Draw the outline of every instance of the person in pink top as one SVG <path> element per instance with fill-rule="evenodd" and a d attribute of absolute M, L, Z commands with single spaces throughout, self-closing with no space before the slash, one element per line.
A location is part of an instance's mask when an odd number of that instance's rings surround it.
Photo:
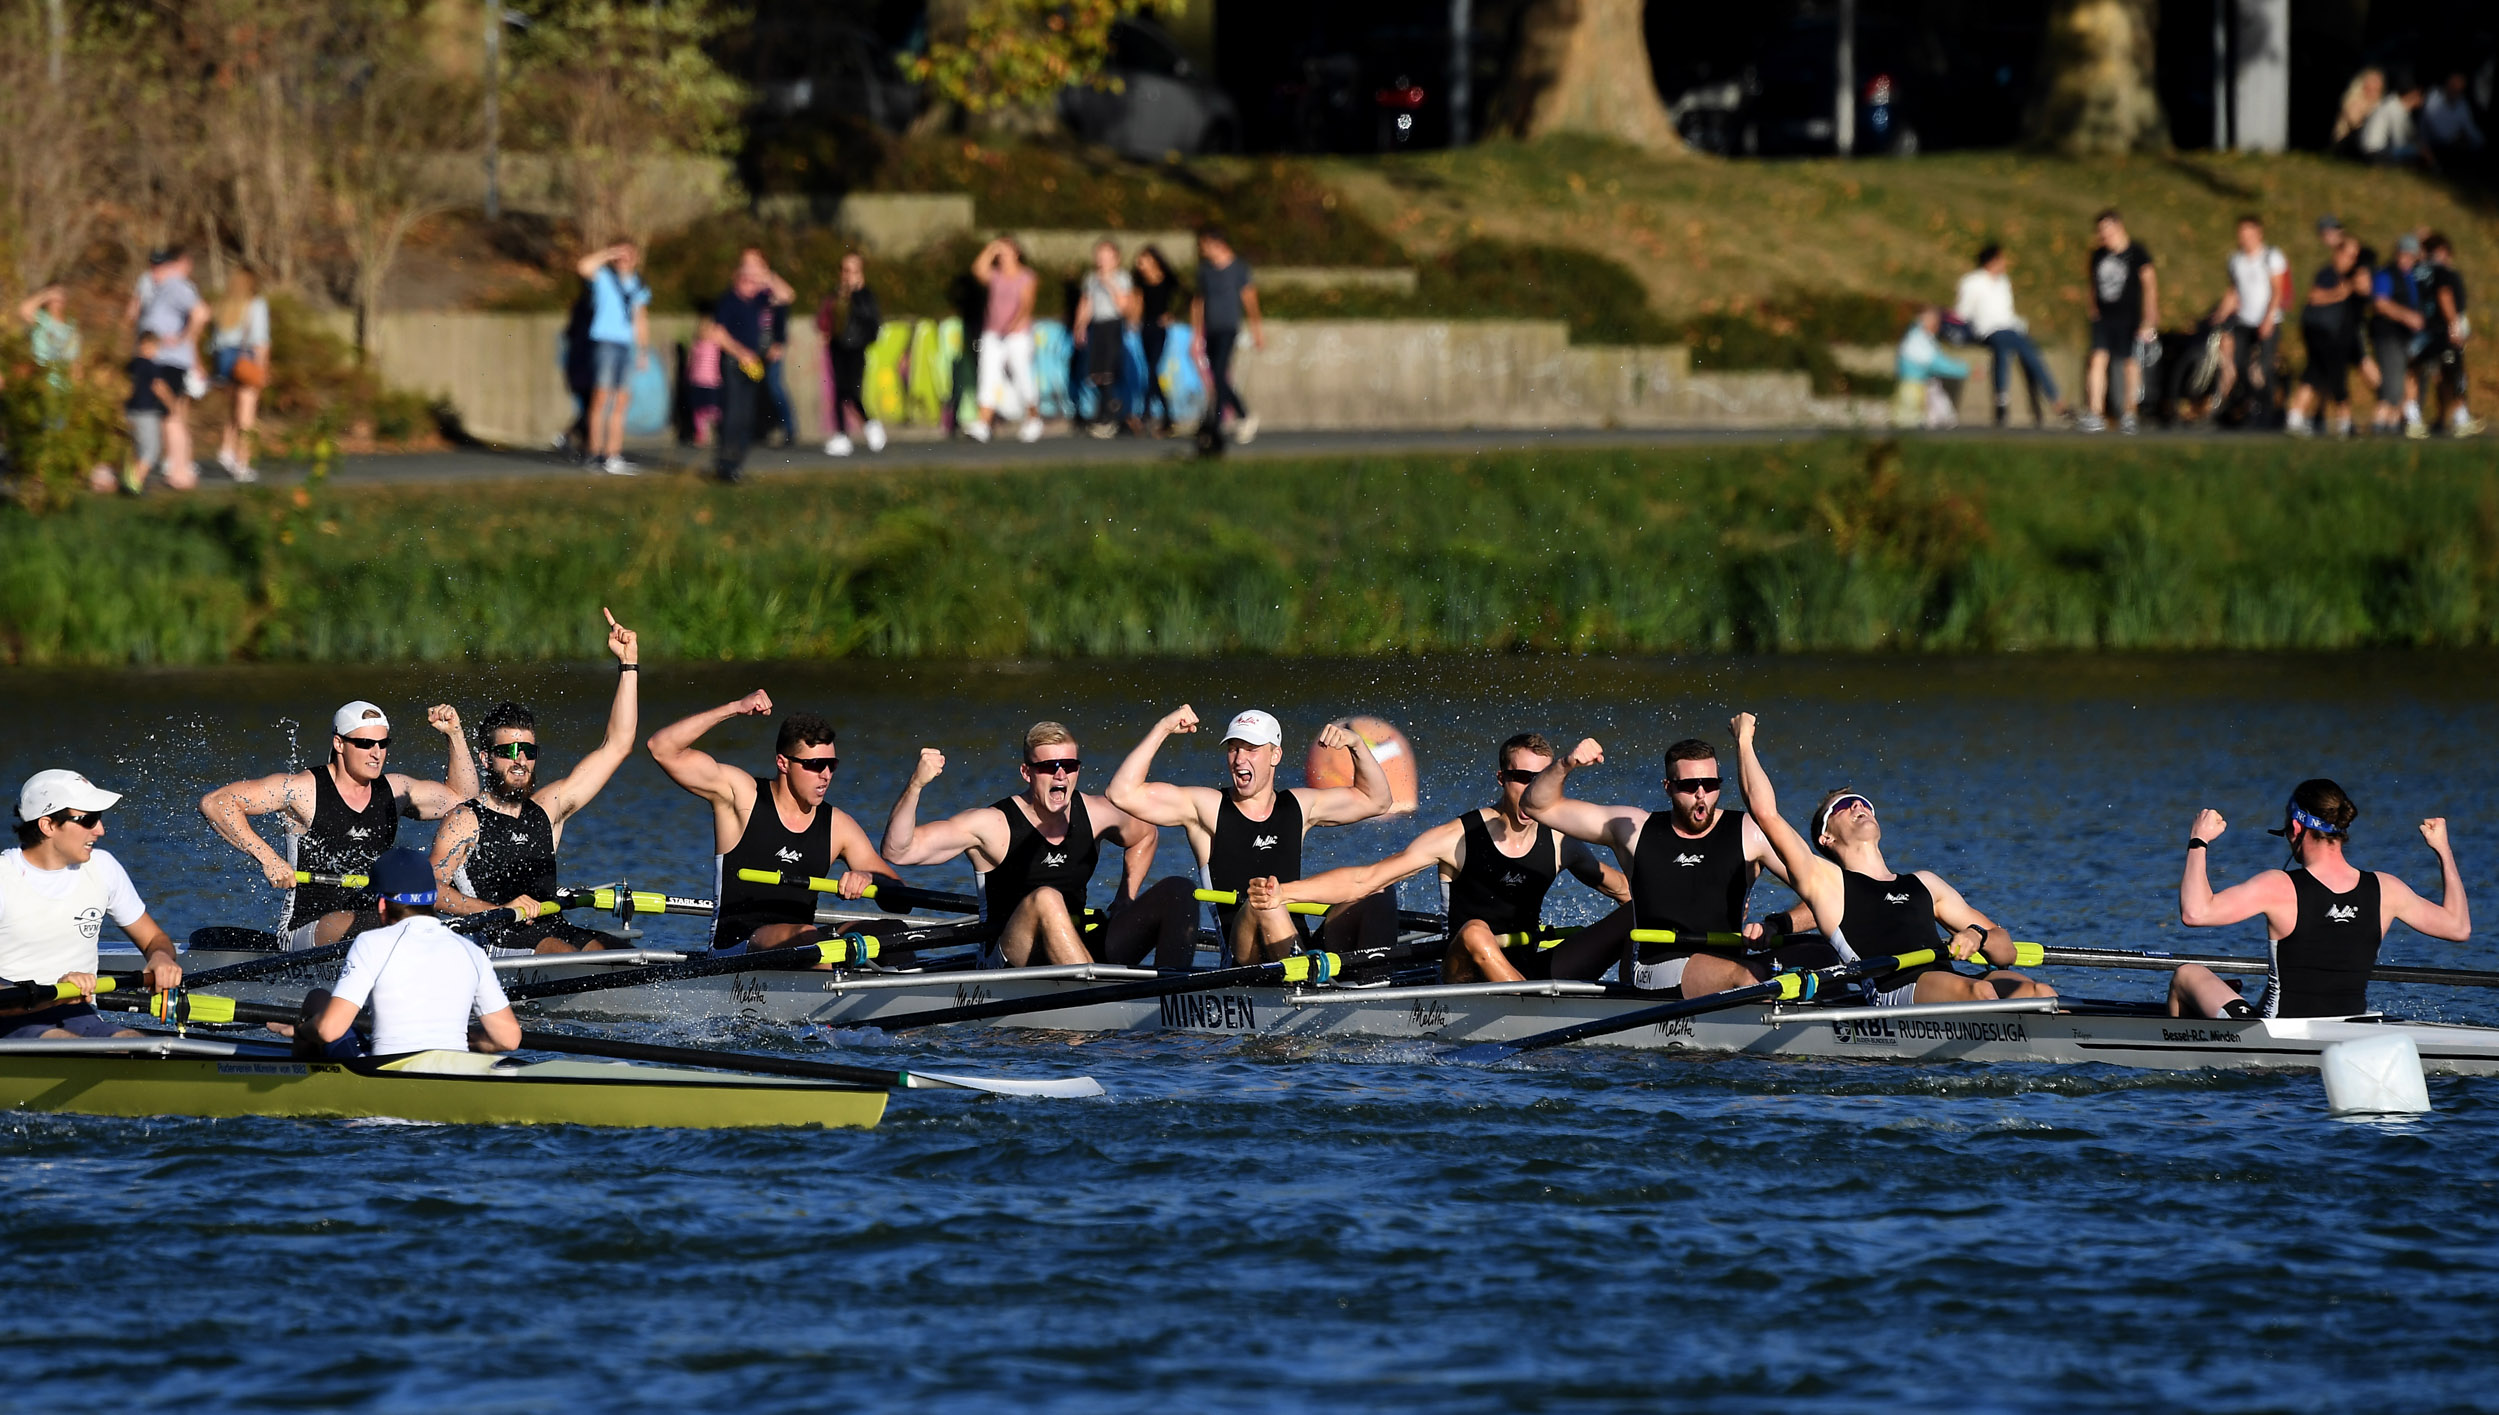
<path fill-rule="evenodd" d="M 986 244 L 971 267 L 973 275 L 984 283 L 988 292 L 980 343 L 977 388 L 978 417 L 964 429 L 977 441 L 989 441 L 994 415 L 1003 408 L 1021 420 L 1018 437 L 1026 443 L 1037 441 L 1042 432 L 1035 375 L 1032 321 L 1039 282 L 1016 243 L 1001 237 Z"/>

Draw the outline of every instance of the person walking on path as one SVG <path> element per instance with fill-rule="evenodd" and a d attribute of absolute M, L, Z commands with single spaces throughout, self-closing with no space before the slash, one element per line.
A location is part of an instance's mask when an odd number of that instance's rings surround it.
<path fill-rule="evenodd" d="M 1039 440 L 1043 429 L 1039 415 L 1032 323 L 1038 288 L 1037 275 L 1026 266 L 1021 249 L 1012 241 L 1001 237 L 986 244 L 972 265 L 972 273 L 987 289 L 980 344 L 976 420 L 964 430 L 977 441 L 989 441 L 996 413 L 1009 407 L 1020 412 L 1019 440 L 1029 443 Z"/>
<path fill-rule="evenodd" d="M 1959 280 L 1953 313 L 1969 327 L 1971 336 L 1991 351 L 1995 426 L 2007 424 L 2012 366 L 2018 360 L 2031 391 L 2034 420 L 2038 420 L 2042 395 L 2060 422 L 2070 413 L 2037 345 L 2027 333 L 2027 322 L 2016 313 L 2009 278 L 2009 257 L 2000 244 L 1989 243 L 1978 252 L 1974 267 Z"/>
<path fill-rule="evenodd" d="M 256 427 L 258 401 L 268 381 L 272 343 L 268 301 L 258 293 L 256 277 L 247 268 L 237 268 L 229 278 L 226 291 L 214 307 L 211 341 L 213 381 L 230 392 L 229 412 L 217 455 L 218 465 L 237 483 L 252 483 L 259 478 L 251 463 L 251 440 Z"/>
<path fill-rule="evenodd" d="M 2158 338 L 2158 284 L 2150 251 L 2130 238 L 2119 211 L 2110 207 L 2094 218 L 2098 242 L 2086 266 L 2094 307 L 2086 383 L 2086 407 L 2078 425 L 2087 433 L 2106 430 L 2105 415 L 2113 363 L 2124 366 L 2118 424 L 2124 434 L 2138 431 L 2137 408 L 2143 391 L 2140 347 Z"/>
<path fill-rule="evenodd" d="M 2389 436 L 2399 430 L 2416 439 L 2428 436 L 2411 368 L 2418 354 L 2427 349 L 2427 283 L 2421 268 L 2422 245 L 2418 237 L 2407 232 L 2397 240 L 2395 259 L 2375 273 L 2368 330 L 2380 376 L 2380 386 L 2373 410 L 2372 433 Z"/>
<path fill-rule="evenodd" d="M 1194 352 L 1205 361 L 1209 378 L 1209 402 L 1199 436 L 1201 447 L 1209 451 L 1221 447 L 1221 420 L 1228 407 L 1235 418 L 1234 440 L 1244 446 L 1255 440 L 1259 421 L 1246 409 L 1230 380 L 1233 355 L 1245 321 L 1253 349 L 1264 350 L 1263 322 L 1252 269 L 1232 248 L 1223 229 L 1209 225 L 1196 232 L 1200 256 L 1198 291 L 1190 309 Z"/>
<path fill-rule="evenodd" d="M 772 273 L 760 248 L 748 247 L 742 251 L 731 284 L 717 300 L 698 337 L 719 349 L 721 368 L 722 418 L 715 451 L 714 474 L 719 481 L 732 485 L 742 480 L 742 467 L 754 441 L 758 399 L 764 383 L 774 303 L 794 300 L 794 291 Z"/>
<path fill-rule="evenodd" d="M 2210 405 L 2216 418 L 2229 407 L 2234 390 L 2246 397 L 2268 397 L 2278 352 L 2281 316 L 2292 300 L 2288 261 L 2281 249 L 2267 243 L 2261 217 L 2252 213 L 2240 216 L 2236 230 L 2236 247 L 2226 262 L 2228 285 L 2214 316 L 2224 331 L 2226 351 Z"/>
<path fill-rule="evenodd" d="M 883 323 L 877 298 L 867 282 L 863 256 L 856 251 L 846 254 L 841 261 L 838 294 L 825 297 L 816 314 L 817 328 L 826 342 L 826 361 L 830 383 L 827 412 L 831 433 L 824 450 L 829 457 L 847 457 L 854 451 L 850 433 L 855 426 L 871 453 L 883 451 L 887 435 L 881 422 L 868 415 L 863 399 L 867 352 L 879 336 Z"/>
<path fill-rule="evenodd" d="M 2432 231 L 2423 241 L 2429 275 L 2432 345 L 2425 354 L 2422 366 L 2425 383 L 2434 373 L 2441 396 L 2443 415 L 2454 437 L 2476 436 L 2484 425 L 2469 413 L 2464 345 L 2471 335 L 2463 276 L 2453 267 L 2452 245 L 2445 235 Z"/>
<path fill-rule="evenodd" d="M 120 486 L 126 494 L 137 495 L 142 491 L 149 476 L 163 461 L 165 418 L 175 395 L 164 366 L 157 362 L 158 342 L 154 335 L 141 334 L 137 353 L 127 365 L 132 387 L 122 406 L 133 443 L 133 454 L 121 473 Z M 97 468 L 97 490 L 110 490 L 110 483 L 102 468 Z"/>
<path fill-rule="evenodd" d="M 1174 307 L 1184 293 L 1167 260 L 1157 247 L 1149 244 L 1139 252 L 1132 274 L 1132 283 L 1138 294 L 1138 323 L 1146 373 L 1140 407 L 1134 412 L 1141 430 L 1149 411 L 1160 410 L 1153 426 L 1159 435 L 1168 435 L 1174 426 L 1170 403 L 1160 377 Z"/>
<path fill-rule="evenodd" d="M 78 327 L 66 316 L 67 292 L 59 285 L 50 285 L 36 291 L 18 306 L 19 317 L 28 327 L 29 353 L 55 394 L 68 393 L 75 365 L 83 349 Z"/>
<path fill-rule="evenodd" d="M 2284 430 L 2295 438 L 2312 435 L 2311 416 L 2322 426 L 2331 414 L 2331 430 L 2336 437 L 2350 435 L 2349 383 L 2355 340 L 2351 327 L 2351 291 L 2361 278 L 2360 249 L 2336 217 L 2328 216 L 2318 222 L 2318 233 L 2328 256 L 2312 277 L 2301 316 L 2301 336 L 2307 360 L 2300 386 L 2293 391 Z"/>
<path fill-rule="evenodd" d="M 610 475 L 630 476 L 638 470 L 622 456 L 622 441 L 634 370 L 647 355 L 649 289 L 638 273 L 639 251 L 632 240 L 622 240 L 582 257 L 576 268 L 588 283 L 592 308 L 588 332 L 591 347 L 592 384 L 587 417 L 586 466 Z"/>
<path fill-rule="evenodd" d="M 1117 386 L 1125 353 L 1125 333 L 1138 308 L 1134 282 L 1120 266 L 1119 250 L 1106 238 L 1095 243 L 1092 270 L 1085 276 L 1073 326 L 1075 338 L 1084 351 L 1085 381 L 1092 386 L 1094 398 L 1090 431 L 1096 438 L 1114 437 L 1123 421 Z"/>
<path fill-rule="evenodd" d="M 156 336 L 156 360 L 167 369 L 166 381 L 175 395 L 165 415 L 163 473 L 169 486 L 185 491 L 197 483 L 188 416 L 191 403 L 207 389 L 198 367 L 198 340 L 211 316 L 191 278 L 193 261 L 184 249 L 175 247 L 152 253 L 149 270 L 140 278 L 127 313 L 137 332 Z"/>
<path fill-rule="evenodd" d="M 758 438 L 768 446 L 789 447 L 797 442 L 798 433 L 793 406 L 786 387 L 785 359 L 795 303 L 795 291 L 780 281 L 767 312 L 768 323 L 765 342 L 765 373 L 763 391 L 774 425 Z M 772 432 L 777 428 L 778 442 L 772 441 Z M 778 275 L 769 275 L 778 283 Z"/>

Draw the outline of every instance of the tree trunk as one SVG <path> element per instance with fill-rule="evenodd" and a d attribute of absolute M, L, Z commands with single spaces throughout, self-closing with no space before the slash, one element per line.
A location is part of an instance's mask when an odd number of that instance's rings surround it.
<path fill-rule="evenodd" d="M 1518 136 L 1532 138 L 1562 132 L 1595 134 L 1661 153 L 1685 150 L 1656 91 L 1643 30 L 1644 0 L 1533 0 L 1522 21 L 1518 56 L 1494 107 L 1494 124 Z"/>
<path fill-rule="evenodd" d="M 2155 67 L 2158 0 L 2056 0 L 2043 44 L 2039 91 L 2028 118 L 2029 138 L 2034 144 L 2075 156 L 2163 149 L 2169 140 L 2155 85 Z"/>

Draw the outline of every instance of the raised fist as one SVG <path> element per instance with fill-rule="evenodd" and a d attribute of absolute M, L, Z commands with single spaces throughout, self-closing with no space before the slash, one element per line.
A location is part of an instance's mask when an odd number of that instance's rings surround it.
<path fill-rule="evenodd" d="M 638 638 L 635 632 L 619 624 L 609 610 L 603 607 L 602 612 L 609 626 L 607 648 L 622 664 L 638 664 Z"/>
<path fill-rule="evenodd" d="M 1183 734 L 1196 732 L 1199 728 L 1199 719 L 1192 706 L 1183 704 L 1166 716 L 1158 726 L 1167 734 Z"/>
<path fill-rule="evenodd" d="M 2419 827 L 2422 837 L 2432 850 L 2443 855 L 2449 849 L 2447 822 L 2442 816 L 2423 819 Z"/>
<path fill-rule="evenodd" d="M 1574 770 L 1604 764 L 1605 758 L 1601 744 L 1594 738 L 1580 740 L 1565 759 L 1566 768 Z"/>
<path fill-rule="evenodd" d="M 912 787 L 923 787 L 941 775 L 945 767 L 945 758 L 940 750 L 932 747 L 923 747 L 920 752 L 910 780 Z"/>
<path fill-rule="evenodd" d="M 2206 808 L 2199 812 L 2191 829 L 2191 837 L 2210 843 L 2219 839 L 2226 832 L 2227 826 L 2225 819 L 2217 810 Z"/>
<path fill-rule="evenodd" d="M 446 736 L 456 738 L 461 732 L 461 723 L 456 708 L 448 704 L 438 704 L 428 709 L 427 718 L 429 725 Z"/>
<path fill-rule="evenodd" d="M 737 708 L 738 715 L 757 716 L 767 716 L 773 713 L 773 704 L 766 690 L 758 689 L 738 701 Z"/>

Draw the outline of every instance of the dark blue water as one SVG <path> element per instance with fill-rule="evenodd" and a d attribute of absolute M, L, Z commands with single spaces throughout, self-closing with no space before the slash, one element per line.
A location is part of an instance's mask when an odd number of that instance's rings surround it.
<path fill-rule="evenodd" d="M 2315 1075 L 2174 1075 L 2095 1068 L 1811 1064 L 1568 1051 L 1495 1072 L 1434 1064 L 1429 1049 L 972 1032 L 850 1053 L 1104 1081 L 1108 1100 L 1038 1103 L 907 1092 L 875 1133 L 689 1133 L 0 1117 L 0 1242 L 14 1279 L 0 1322 L 12 1404 L 510 1410 L 900 1406 L 1021 1410 L 1863 1408 L 2491 1409 L 2499 1291 L 2499 1082 L 2433 1078 L 2435 1116 L 2404 1126 L 2329 1121 Z M 1583 794 L 1649 801 L 1662 745 L 1756 709 L 1773 774 L 1797 801 L 1847 783 L 1877 800 L 1894 865 L 1935 868 L 2025 939 L 2174 948 L 2177 849 L 2199 805 L 2230 814 L 2215 873 L 2235 878 L 2280 860 L 2264 830 L 2298 777 L 2335 775 L 2362 805 L 2353 858 L 2435 887 L 2414 821 L 2449 815 L 2469 888 L 2486 897 L 2495 869 L 2492 661 L 2419 658 L 1580 664 L 1544 660 L 1010 671 L 653 670 L 644 725 L 766 685 L 786 707 L 825 707 L 844 729 L 837 797 L 878 829 L 914 747 L 949 750 L 932 810 L 1005 795 L 1020 727 L 1046 715 L 1075 725 L 1097 790 L 1139 730 L 1183 695 L 1212 720 L 1255 701 L 1304 734 L 1327 712 L 1378 709 L 1407 726 L 1424 761 L 1426 821 L 1486 794 L 1494 742 L 1521 727 L 1603 739 L 1616 766 L 1574 782 Z M 64 762 L 130 794 L 108 839 L 169 928 L 266 920 L 270 899 L 192 808 L 209 784 L 286 764 L 281 715 L 318 723 L 351 692 L 394 711 L 400 769 L 437 770 L 420 709 L 446 695 L 472 715 L 506 692 L 538 705 L 556 771 L 596 736 L 608 675 L 393 672 L 11 675 L 0 682 L 0 783 Z M 707 815 L 640 759 L 568 834 L 568 876 L 700 892 L 711 879 Z M 2499 995 L 2378 987 L 2380 1005 L 2422 1016 L 2499 1021 Z M 1313 836 L 1314 865 L 1385 849 L 1403 825 Z M 2398 934 L 2388 960 L 2489 966 L 2481 949 Z M 2159 975 L 2066 972 L 2068 991 L 2148 996 Z M 1169 748 L 1170 778 L 1213 780 L 1212 742 Z M 678 1036 L 804 1050 L 791 1036 L 701 1029 Z M 768 731 L 742 723 L 723 751 L 762 764 Z M 2191 936 L 2214 952 L 2260 949 L 2254 927 Z"/>

